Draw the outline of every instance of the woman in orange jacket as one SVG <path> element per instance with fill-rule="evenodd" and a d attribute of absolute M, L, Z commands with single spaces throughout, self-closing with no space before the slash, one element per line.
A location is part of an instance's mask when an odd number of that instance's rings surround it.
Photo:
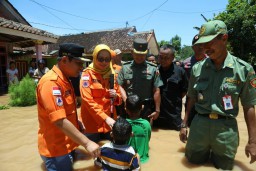
<path fill-rule="evenodd" d="M 112 127 L 115 122 L 117 116 L 115 110 L 114 105 L 120 105 L 122 101 L 121 98 L 119 87 L 117 83 L 115 73 L 112 67 L 111 58 L 111 50 L 107 45 L 101 44 L 95 47 L 93 54 L 93 61 L 82 73 L 80 84 L 80 89 L 82 101 L 81 108 L 81 116 L 83 123 L 85 126 L 85 135 L 93 141 L 97 142 L 104 139 L 110 139 L 110 132 Z M 114 81 L 111 81 L 111 78 L 113 78 Z"/>

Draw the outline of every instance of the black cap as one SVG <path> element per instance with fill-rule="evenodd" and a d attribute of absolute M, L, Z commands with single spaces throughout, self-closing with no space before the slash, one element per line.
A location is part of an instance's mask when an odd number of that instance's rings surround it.
<path fill-rule="evenodd" d="M 80 60 L 85 61 L 86 59 L 87 58 L 83 57 L 84 51 L 84 47 L 73 43 L 64 43 L 59 45 L 60 49 L 59 50 L 59 57 L 66 56 L 74 58 Z"/>
<path fill-rule="evenodd" d="M 193 38 L 192 42 L 192 46 L 197 42 L 199 38 L 198 34 L 196 34 Z"/>
<path fill-rule="evenodd" d="M 134 51 L 133 49 L 134 53 L 141 54 L 147 54 L 148 44 L 148 42 L 144 39 L 140 38 L 136 38 L 133 43 Z"/>

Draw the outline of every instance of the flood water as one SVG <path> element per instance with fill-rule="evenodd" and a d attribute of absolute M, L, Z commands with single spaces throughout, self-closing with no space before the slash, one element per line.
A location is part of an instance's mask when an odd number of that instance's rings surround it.
<path fill-rule="evenodd" d="M 6 110 L 0 110 L 0 171 L 43 171 L 44 169 L 43 163 L 38 153 L 37 146 L 37 133 L 38 129 L 37 110 L 36 106 L 32 106 L 28 107 L 12 107 Z M 210 163 L 200 166 L 189 164 L 184 156 L 184 149 L 185 145 L 179 141 L 179 132 L 168 130 L 158 130 L 152 130 L 152 136 L 150 142 L 150 159 L 148 163 L 142 165 L 141 167 L 143 171 L 185 171 L 189 170 L 202 171 L 212 171 L 216 170 Z M 240 136 L 240 145 L 236 157 L 235 165 L 233 171 L 256 171 L 256 163 L 250 164 L 249 161 L 244 152 L 245 145 L 248 140 L 246 125 L 243 116 L 242 110 L 241 109 L 237 120 L 238 120 Z M 81 146 L 78 149 L 78 159 L 73 166 L 76 171 L 87 171 L 100 170 L 95 168 L 94 167 L 93 160 L 88 156 L 85 150 Z M 7 104 L 9 99 L 8 95 L 0 96 L 0 105 Z"/>

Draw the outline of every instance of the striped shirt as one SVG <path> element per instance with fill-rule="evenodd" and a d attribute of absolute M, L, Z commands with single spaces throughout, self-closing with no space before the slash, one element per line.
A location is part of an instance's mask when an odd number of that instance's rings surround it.
<path fill-rule="evenodd" d="M 101 157 L 96 159 L 95 164 L 101 166 L 102 166 L 103 170 L 106 171 L 138 171 L 140 168 L 137 155 L 132 147 L 128 145 L 118 145 L 114 144 L 111 142 L 104 144 L 101 148 Z"/>

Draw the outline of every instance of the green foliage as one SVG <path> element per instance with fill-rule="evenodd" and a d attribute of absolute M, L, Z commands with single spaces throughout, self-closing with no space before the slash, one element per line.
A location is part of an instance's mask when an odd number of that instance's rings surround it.
<path fill-rule="evenodd" d="M 191 46 L 188 46 L 184 45 L 181 50 L 180 55 L 181 60 L 183 60 L 193 55 L 194 53 L 194 52 Z"/>
<path fill-rule="evenodd" d="M 227 6 L 226 11 L 223 12 L 216 16 L 215 19 L 219 19 L 224 21 L 229 29 L 230 29 L 229 37 L 229 41 L 231 49 L 234 55 L 241 58 L 246 61 L 250 62 L 251 63 L 255 63 L 256 61 L 256 56 L 255 52 L 256 46 L 256 7 L 255 0 L 229 0 L 229 4 Z"/>
<path fill-rule="evenodd" d="M 16 85 L 14 84 L 9 87 L 10 101 L 10 105 L 13 106 L 28 106 L 36 104 L 36 85 L 33 79 L 30 78 L 28 74 L 20 81 L 20 83 Z"/>
<path fill-rule="evenodd" d="M 162 40 L 159 42 L 158 43 L 159 48 L 160 47 L 166 44 L 170 44 L 168 41 Z"/>
<path fill-rule="evenodd" d="M 0 105 L 0 110 L 3 110 L 11 108 L 7 105 Z"/>
<path fill-rule="evenodd" d="M 177 35 L 176 35 L 172 38 L 171 38 L 170 42 L 177 52 L 176 55 L 180 53 L 181 47 L 181 37 L 180 37 Z"/>

